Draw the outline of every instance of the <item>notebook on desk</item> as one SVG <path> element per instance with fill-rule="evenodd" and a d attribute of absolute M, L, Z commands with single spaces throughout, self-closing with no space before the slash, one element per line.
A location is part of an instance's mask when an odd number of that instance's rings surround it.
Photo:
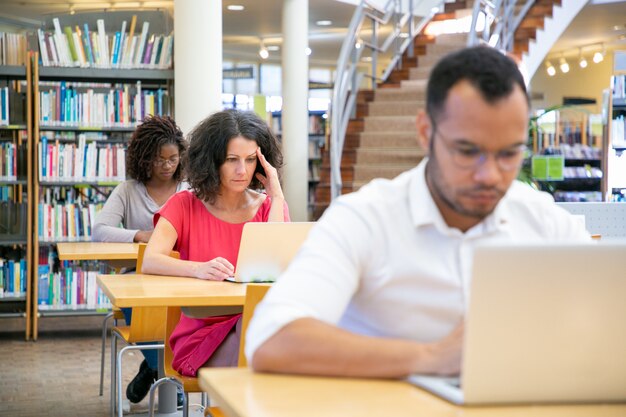
<path fill-rule="evenodd" d="M 536 245 L 481 247 L 476 249 L 468 313 L 466 318 L 461 377 L 457 379 L 412 375 L 409 381 L 456 404 L 479 404 L 626 401 L 626 268 L 622 265 L 626 255 L 626 243 L 625 244 Z"/>
<path fill-rule="evenodd" d="M 301 246 L 315 222 L 267 223 L 261 223 L 251 222 L 244 225 L 234 277 L 229 277 L 228 281 L 244 283 L 253 282 L 274 282 L 286 268 Z"/>

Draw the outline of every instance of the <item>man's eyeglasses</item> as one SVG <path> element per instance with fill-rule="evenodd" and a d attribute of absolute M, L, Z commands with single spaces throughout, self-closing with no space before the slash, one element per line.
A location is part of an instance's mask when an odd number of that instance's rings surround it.
<path fill-rule="evenodd" d="M 443 139 L 441 141 L 449 152 L 454 164 L 463 169 L 474 169 L 482 165 L 492 153 L 498 166 L 503 171 L 511 171 L 519 168 L 523 161 L 526 148 L 524 144 L 517 145 L 513 147 L 494 152 L 486 151 L 474 145 L 467 143 L 463 143 L 449 144 L 447 138 L 441 134 L 441 132 L 435 128 L 433 136 L 437 134 Z"/>
<path fill-rule="evenodd" d="M 175 166 L 179 164 L 180 158 L 179 156 L 175 156 L 168 159 L 158 158 L 153 161 L 153 163 L 155 166 L 163 168 L 168 164 L 171 166 Z"/>

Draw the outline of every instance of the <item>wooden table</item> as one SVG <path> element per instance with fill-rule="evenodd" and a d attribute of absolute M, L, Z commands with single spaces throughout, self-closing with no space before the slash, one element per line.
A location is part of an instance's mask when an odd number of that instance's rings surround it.
<path fill-rule="evenodd" d="M 128 307 L 192 307 L 196 310 L 185 310 L 185 314 L 189 316 L 203 316 L 240 313 L 245 300 L 246 285 L 228 282 L 221 282 L 174 276 L 162 276 L 141 274 L 131 275 L 127 274 L 117 275 L 110 275 L 98 274 L 97 283 L 110 300 L 112 304 L 119 308 Z M 159 387 L 159 413 L 169 413 L 176 410 L 176 390 L 172 384 L 164 384 Z M 160 365 L 160 376 L 164 374 Z M 159 359 L 162 366 L 163 357 Z"/>
<path fill-rule="evenodd" d="M 57 244 L 59 260 L 96 260 L 105 261 L 113 267 L 118 270 L 123 267 L 134 267 L 137 259 L 139 247 L 139 243 L 120 243 L 98 242 L 61 242 Z"/>
<path fill-rule="evenodd" d="M 472 407 L 461 407 L 455 406 L 403 381 L 366 379 L 330 378 L 253 373 L 248 368 L 204 368 L 199 371 L 200 385 L 228 417 L 361 417 L 382 416 L 405 417 L 609 417 L 626 417 L 626 404 L 610 405 L 548 405 Z"/>
<path fill-rule="evenodd" d="M 122 274 L 123 275 L 97 275 L 98 284 L 109 298 L 112 304 L 118 307 L 167 307 L 171 306 L 192 307 L 215 307 L 223 310 L 229 307 L 236 307 L 240 312 L 245 299 L 246 285 L 237 283 L 213 281 L 182 277 L 139 274 L 130 276 Z"/>

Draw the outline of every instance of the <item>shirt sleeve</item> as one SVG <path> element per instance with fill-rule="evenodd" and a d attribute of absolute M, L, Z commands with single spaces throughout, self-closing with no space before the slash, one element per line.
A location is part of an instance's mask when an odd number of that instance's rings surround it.
<path fill-rule="evenodd" d="M 308 317 L 332 324 L 338 324 L 359 285 L 359 280 L 370 258 L 372 231 L 371 224 L 361 215 L 362 211 L 343 204 L 338 200 L 326 212 L 320 221 L 314 226 L 295 259 L 272 287 L 257 309 L 247 332 L 245 350 L 249 361 L 259 346 L 288 323 L 300 318 Z"/>
<path fill-rule="evenodd" d="M 127 215 L 126 210 L 128 195 L 128 190 L 126 182 L 117 186 L 108 198 L 103 208 L 96 216 L 94 223 L 92 235 L 92 240 L 98 242 L 133 242 L 134 237 L 138 230 L 127 229 L 122 226 Z"/>

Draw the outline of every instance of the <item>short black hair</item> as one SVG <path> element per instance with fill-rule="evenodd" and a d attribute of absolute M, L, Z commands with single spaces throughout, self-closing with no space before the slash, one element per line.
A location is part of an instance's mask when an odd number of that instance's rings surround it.
<path fill-rule="evenodd" d="M 181 158 L 184 156 L 187 145 L 184 139 L 182 132 L 171 117 L 167 116 L 147 116 L 137 127 L 134 131 L 129 142 L 126 157 L 126 162 L 127 176 L 144 184 L 146 184 L 151 177 L 153 163 L 158 156 L 161 147 L 168 144 L 172 144 L 178 147 Z M 176 181 L 181 179 L 183 167 L 180 162 L 173 176 Z"/>
<path fill-rule="evenodd" d="M 268 162 L 280 173 L 283 163 L 279 143 L 266 122 L 253 112 L 229 109 L 212 114 L 197 125 L 188 135 L 189 148 L 185 159 L 186 177 L 190 187 L 199 199 L 213 203 L 219 193 L 221 184 L 219 170 L 225 161 L 229 141 L 234 138 L 241 137 L 256 142 Z M 254 189 L 259 189 L 263 186 L 254 175 L 249 188 Z M 258 161 L 256 171 L 264 174 L 260 161 Z"/>
<path fill-rule="evenodd" d="M 460 81 L 466 80 L 479 91 L 487 102 L 492 104 L 496 101 L 511 94 L 515 85 L 519 86 L 524 93 L 528 102 L 528 95 L 523 77 L 514 61 L 496 49 L 486 46 L 477 46 L 464 49 L 450 54 L 441 59 L 434 67 L 428 80 L 426 98 L 426 109 L 431 121 L 436 122 L 443 111 L 448 94 L 451 88 Z"/>

